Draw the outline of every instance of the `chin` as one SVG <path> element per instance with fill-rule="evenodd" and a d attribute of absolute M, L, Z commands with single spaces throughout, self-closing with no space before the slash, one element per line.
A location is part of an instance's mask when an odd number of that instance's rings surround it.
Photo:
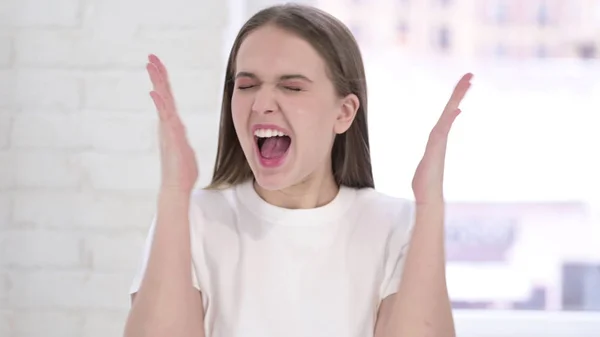
<path fill-rule="evenodd" d="M 259 168 L 258 170 L 253 170 L 254 176 L 256 182 L 262 189 L 270 191 L 282 190 L 287 188 L 293 185 L 289 176 L 289 175 L 283 172 L 276 173 L 270 172 L 265 172 Z"/>

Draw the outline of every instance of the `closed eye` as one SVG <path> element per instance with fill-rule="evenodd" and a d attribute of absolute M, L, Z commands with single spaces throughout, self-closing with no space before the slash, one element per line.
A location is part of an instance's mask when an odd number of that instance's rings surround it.
<path fill-rule="evenodd" d="M 294 92 L 299 92 L 303 91 L 303 89 L 299 87 L 293 86 L 280 86 L 286 90 Z M 258 85 L 238 85 L 237 88 L 239 90 L 246 90 L 251 89 L 257 86 Z"/>

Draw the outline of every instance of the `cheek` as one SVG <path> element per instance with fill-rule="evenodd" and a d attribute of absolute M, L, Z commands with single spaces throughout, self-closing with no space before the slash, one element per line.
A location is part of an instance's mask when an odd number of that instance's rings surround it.
<path fill-rule="evenodd" d="M 303 110 L 296 115 L 298 124 L 302 125 L 305 134 L 309 141 L 317 141 L 321 142 L 330 138 L 335 126 L 335 118 L 330 110 L 323 110 L 321 105 L 320 110 L 318 106 L 313 110 Z"/>
<path fill-rule="evenodd" d="M 302 144 L 306 144 L 309 147 L 326 142 L 330 139 L 334 129 L 335 117 L 334 111 L 330 107 L 328 103 L 321 99 L 309 98 L 301 99 L 287 100 L 282 108 L 286 112 L 285 116 L 291 125 L 293 130 L 300 139 Z"/>
<path fill-rule="evenodd" d="M 249 102 L 248 98 L 243 95 L 239 95 L 234 92 L 233 97 L 232 95 L 231 103 L 232 117 L 235 123 L 239 122 L 243 122 L 247 120 L 250 112 L 251 111 L 251 107 L 248 102 Z"/>
<path fill-rule="evenodd" d="M 311 125 L 315 128 L 320 129 L 327 128 L 333 125 L 335 118 L 335 114 L 332 110 L 331 104 L 319 97 L 302 98 L 286 100 L 284 111 L 290 112 L 290 119 L 292 118 L 303 125 Z"/>
<path fill-rule="evenodd" d="M 323 110 L 319 110 L 317 105 L 312 109 L 297 109 L 287 116 L 290 123 L 293 127 L 293 129 L 299 139 L 299 145 L 302 147 L 303 151 L 309 151 L 313 155 L 317 155 L 318 151 L 315 149 L 328 149 L 325 145 L 332 141 L 335 118 L 331 117 L 332 113 L 331 111 Z"/>

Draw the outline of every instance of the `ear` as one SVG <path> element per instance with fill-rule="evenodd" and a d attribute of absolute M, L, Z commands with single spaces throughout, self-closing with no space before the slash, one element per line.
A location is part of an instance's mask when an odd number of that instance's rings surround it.
<path fill-rule="evenodd" d="M 337 134 L 341 134 L 347 131 L 350 127 L 353 121 L 360 106 L 360 102 L 358 98 L 355 94 L 350 94 L 343 98 L 342 97 L 341 103 L 336 120 L 334 128 L 334 132 Z"/>

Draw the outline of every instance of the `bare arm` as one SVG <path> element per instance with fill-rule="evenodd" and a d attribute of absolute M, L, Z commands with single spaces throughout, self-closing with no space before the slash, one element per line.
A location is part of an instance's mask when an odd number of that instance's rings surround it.
<path fill-rule="evenodd" d="M 450 302 L 446 286 L 445 273 L 444 231 L 443 222 L 443 205 L 432 210 L 417 208 L 415 226 L 406 259 L 402 280 L 397 293 L 384 299 L 380 308 L 375 337 L 394 337 L 398 336 L 407 337 L 455 337 L 455 332 Z"/>
<path fill-rule="evenodd" d="M 410 245 L 406 257 L 403 274 L 397 293 L 384 300 L 381 306 L 376 331 L 376 337 L 452 337 L 456 335 L 446 282 L 445 267 L 445 233 L 444 228 L 445 206 L 443 194 L 443 183 L 446 149 L 449 131 L 455 119 L 460 113 L 459 105 L 471 85 L 472 74 L 464 74 L 456 86 L 439 120 L 431 131 L 424 155 L 418 166 L 413 179 L 413 187 L 416 203 L 415 222 Z"/>
<path fill-rule="evenodd" d="M 192 280 L 189 220 L 189 195 L 177 192 L 160 192 L 156 228 L 146 271 L 138 291 L 135 295 L 125 329 L 125 337 L 162 337 L 166 336 L 179 337 L 204 337 L 203 319 L 204 315 L 201 294 L 193 285 Z"/>
<path fill-rule="evenodd" d="M 156 225 L 144 275 L 132 305 L 125 329 L 125 337 L 204 337 L 202 296 L 194 286 L 192 280 L 192 266 L 190 228 L 190 200 L 192 191 L 198 176 L 198 170 L 194 152 L 187 139 L 185 128 L 178 115 L 165 67 L 155 55 L 150 55 L 147 69 L 154 88 L 150 94 L 157 109 L 159 120 L 160 153 L 162 174 L 161 187 L 158 198 Z"/>

